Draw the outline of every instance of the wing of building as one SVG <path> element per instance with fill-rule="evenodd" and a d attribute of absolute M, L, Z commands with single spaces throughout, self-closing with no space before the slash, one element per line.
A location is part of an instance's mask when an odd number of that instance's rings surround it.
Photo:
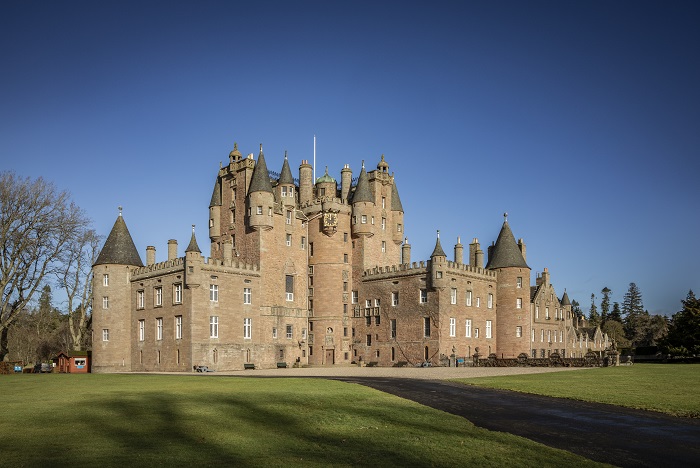
<path fill-rule="evenodd" d="M 175 239 L 168 242 L 167 260 L 157 262 L 155 248 L 148 245 L 144 266 L 120 212 L 94 267 L 93 372 L 147 371 L 191 371 L 200 366 L 219 371 L 299 365 L 348 365 L 363 362 L 384 366 L 444 363 L 448 357 L 468 360 L 475 354 L 514 358 L 522 354 L 544 358 L 555 351 L 564 356 L 583 356 L 588 350 L 603 351 L 609 339 L 597 329 L 587 329 L 573 314 L 568 295 L 557 296 L 547 270 L 537 275 L 532 287 L 524 240 L 516 240 L 506 218 L 496 241 L 488 249 L 488 262 L 484 267 L 484 253 L 477 238 L 468 245 L 468 259 L 464 260 L 464 247 L 457 238 L 452 261 L 448 259 L 438 234 L 431 258 L 411 262 L 411 247 L 405 234 L 404 214 L 397 183 L 383 155 L 375 169 L 367 171 L 363 163 L 356 180 L 348 164 L 341 169 L 340 183 L 327 173 L 313 181 L 313 167 L 304 159 L 298 168 L 298 180 L 293 177 L 286 153 L 279 173 L 269 171 L 261 145 L 257 161 L 251 155 L 243 157 L 235 144 L 228 163 L 216 173 L 209 210 L 210 257 L 203 256 L 194 233 L 182 257 Z"/>

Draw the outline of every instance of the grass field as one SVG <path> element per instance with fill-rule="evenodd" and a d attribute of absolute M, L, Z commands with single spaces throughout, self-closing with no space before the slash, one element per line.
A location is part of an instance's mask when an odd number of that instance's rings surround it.
<path fill-rule="evenodd" d="M 519 437 L 479 429 L 464 419 L 358 385 L 315 379 L 222 378 L 213 376 L 24 374 L 0 377 L 0 389 L 3 399 L 0 427 L 0 467 L 43 466 L 247 466 L 559 466 L 563 465 L 592 466 L 596 464 L 570 453 L 546 447 Z"/>
<path fill-rule="evenodd" d="M 700 364 L 636 364 L 632 366 L 610 367 L 581 371 L 480 378 L 455 380 L 467 384 L 579 400 L 606 403 L 633 408 L 651 410 L 684 417 L 700 417 Z"/>

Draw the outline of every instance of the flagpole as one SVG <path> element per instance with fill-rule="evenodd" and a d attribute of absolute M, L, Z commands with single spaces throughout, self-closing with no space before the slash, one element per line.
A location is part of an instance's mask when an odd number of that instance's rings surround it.
<path fill-rule="evenodd" d="M 313 184 L 315 184 L 316 178 L 315 174 L 316 164 L 316 137 L 314 134 L 313 147 Z"/>

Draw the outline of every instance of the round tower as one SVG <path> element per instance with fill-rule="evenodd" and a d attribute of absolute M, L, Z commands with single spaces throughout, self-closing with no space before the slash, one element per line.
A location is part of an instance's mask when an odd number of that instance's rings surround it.
<path fill-rule="evenodd" d="M 313 197 L 313 167 L 308 162 L 308 160 L 303 160 L 299 168 L 299 203 L 303 205 L 311 201 Z"/>
<path fill-rule="evenodd" d="M 370 236 L 374 235 L 374 225 L 370 222 L 374 212 L 375 204 L 374 195 L 370 192 L 368 177 L 364 167 L 364 160 L 352 200 L 353 217 L 352 218 L 352 230 L 353 236 Z"/>
<path fill-rule="evenodd" d="M 404 233 L 404 210 L 403 210 L 399 195 L 395 178 L 392 173 L 392 185 L 390 205 L 391 206 L 392 226 L 392 239 L 395 244 L 400 244 Z"/>
<path fill-rule="evenodd" d="M 259 156 L 252 175 L 247 198 L 249 226 L 256 230 L 268 230 L 273 228 L 273 218 L 274 195 L 261 144 Z"/>
<path fill-rule="evenodd" d="M 291 172 L 289 165 L 286 150 L 285 152 L 284 161 L 277 187 L 276 187 L 278 198 L 285 207 L 296 207 L 296 198 L 294 181 Z"/>
<path fill-rule="evenodd" d="M 346 202 L 347 202 L 351 186 L 352 180 L 352 171 L 347 163 L 346 163 L 341 171 L 341 199 Z"/>

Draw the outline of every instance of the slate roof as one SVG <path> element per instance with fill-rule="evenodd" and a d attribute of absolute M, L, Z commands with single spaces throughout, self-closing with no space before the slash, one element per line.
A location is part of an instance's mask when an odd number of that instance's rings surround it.
<path fill-rule="evenodd" d="M 260 153 L 251 178 L 251 181 L 248 193 L 251 193 L 261 191 L 273 193 L 272 186 L 261 145 Z"/>
<path fill-rule="evenodd" d="M 524 259 L 507 221 L 504 222 L 498 237 L 489 257 L 486 269 L 492 269 L 514 267 L 529 268 Z"/>
<path fill-rule="evenodd" d="M 221 187 L 220 178 L 217 176 L 210 203 L 209 207 L 219 206 L 223 205 L 222 204 L 221 193 Z"/>
<path fill-rule="evenodd" d="M 124 220 L 120 213 L 101 251 L 94 265 L 113 264 L 139 266 L 143 266 L 143 264 Z"/>
<path fill-rule="evenodd" d="M 391 211 L 396 211 L 403 212 L 403 210 L 398 191 L 396 182 L 395 179 L 392 187 L 391 202 Z"/>
<path fill-rule="evenodd" d="M 194 226 L 193 224 L 192 236 L 191 234 L 191 239 L 185 251 L 186 252 L 196 252 L 201 253 L 201 251 L 198 246 L 195 235 Z"/>
<path fill-rule="evenodd" d="M 570 306 L 572 305 L 568 296 L 567 292 L 565 291 L 560 302 L 561 305 L 564 306 Z"/>
<path fill-rule="evenodd" d="M 285 156 L 278 184 L 293 185 L 294 181 L 289 165 L 286 150 L 285 152 Z"/>
<path fill-rule="evenodd" d="M 369 188 L 368 177 L 363 164 L 358 180 L 353 197 L 352 203 L 361 202 L 368 202 L 375 203 L 374 197 Z"/>
<path fill-rule="evenodd" d="M 440 242 L 439 233 L 436 241 L 436 245 L 434 249 L 434 250 L 430 256 L 430 258 L 432 258 L 436 256 L 441 256 L 446 257 L 446 254 L 441 246 Z"/>

